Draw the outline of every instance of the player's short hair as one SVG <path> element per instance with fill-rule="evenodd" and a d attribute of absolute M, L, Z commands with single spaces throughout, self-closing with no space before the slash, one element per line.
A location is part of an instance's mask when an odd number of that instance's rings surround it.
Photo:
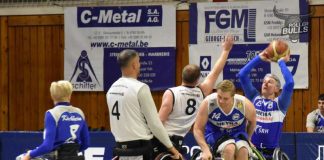
<path fill-rule="evenodd" d="M 221 90 L 223 92 L 230 92 L 231 94 L 232 97 L 233 95 L 234 97 L 236 88 L 233 82 L 229 80 L 224 80 L 220 82 L 219 82 L 216 87 L 217 90 Z"/>
<path fill-rule="evenodd" d="M 124 68 L 128 66 L 130 61 L 136 57 L 138 56 L 138 52 L 134 50 L 128 49 L 124 49 L 126 50 L 121 51 L 119 55 L 117 57 L 117 62 L 121 68 Z"/>
<path fill-rule="evenodd" d="M 52 96 L 53 100 L 58 102 L 63 101 L 69 101 L 69 99 L 72 93 L 73 89 L 73 88 L 72 84 L 68 81 L 64 80 L 62 80 L 55 82 L 55 81 L 51 83 L 50 90 L 51 98 Z"/>
<path fill-rule="evenodd" d="M 276 81 L 276 85 L 280 90 L 281 86 L 281 83 L 278 76 L 277 76 L 273 74 L 269 73 L 265 75 L 264 79 L 268 77 L 273 79 Z"/>
<path fill-rule="evenodd" d="M 318 98 L 318 100 L 324 101 L 324 94 L 320 94 Z"/>
<path fill-rule="evenodd" d="M 182 78 L 183 82 L 193 84 L 191 83 L 195 83 L 200 77 L 200 69 L 197 65 L 191 64 L 187 65 L 183 68 L 182 74 Z"/>

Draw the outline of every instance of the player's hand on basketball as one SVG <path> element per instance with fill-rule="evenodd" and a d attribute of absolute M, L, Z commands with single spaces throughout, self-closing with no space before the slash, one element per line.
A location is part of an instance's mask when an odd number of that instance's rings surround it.
<path fill-rule="evenodd" d="M 22 158 L 22 160 L 30 160 L 31 159 L 30 154 L 30 149 Z"/>
<path fill-rule="evenodd" d="M 234 43 L 234 39 L 232 35 L 231 34 L 227 34 L 225 37 L 224 41 L 222 42 L 222 46 L 224 51 L 228 51 L 229 52 L 231 50 Z"/>
<path fill-rule="evenodd" d="M 201 160 L 212 160 L 212 155 L 210 151 L 203 151 L 201 156 Z"/>
<path fill-rule="evenodd" d="M 283 60 L 286 62 L 288 62 L 290 59 L 290 51 L 289 51 L 286 56 L 280 58 L 278 61 Z"/>
<path fill-rule="evenodd" d="M 259 56 L 261 59 L 262 60 L 267 62 L 271 62 L 271 57 L 270 59 L 268 52 L 267 54 L 267 50 L 263 50 L 259 55 Z"/>

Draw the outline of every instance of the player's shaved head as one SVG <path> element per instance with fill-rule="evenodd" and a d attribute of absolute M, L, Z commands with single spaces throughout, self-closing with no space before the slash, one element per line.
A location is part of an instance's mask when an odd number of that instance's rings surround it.
<path fill-rule="evenodd" d="M 191 84 L 197 82 L 200 77 L 200 69 L 197 65 L 191 64 L 188 65 L 183 68 L 182 74 L 182 78 L 183 82 Z"/>
<path fill-rule="evenodd" d="M 128 66 L 132 59 L 133 59 L 138 56 L 138 55 L 137 51 L 129 49 L 126 49 L 122 51 L 117 57 L 117 63 L 121 66 L 119 67 L 124 68 Z"/>

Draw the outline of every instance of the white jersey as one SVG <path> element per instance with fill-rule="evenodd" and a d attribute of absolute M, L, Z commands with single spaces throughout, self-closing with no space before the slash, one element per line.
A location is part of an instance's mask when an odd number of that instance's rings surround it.
<path fill-rule="evenodd" d="M 153 136 L 147 125 L 144 115 L 141 112 L 140 105 L 138 99 L 138 93 L 141 88 L 147 84 L 145 84 L 135 79 L 122 77 L 112 84 L 106 95 L 109 111 L 111 130 L 117 142 L 123 142 L 127 141 L 143 139 L 144 140 L 148 140 L 153 138 Z"/>
<path fill-rule="evenodd" d="M 318 109 L 317 109 L 313 111 L 308 114 L 307 117 L 306 127 L 310 127 L 316 129 L 313 131 L 319 132 L 323 132 L 324 134 L 324 116 L 322 115 L 320 110 Z"/>
<path fill-rule="evenodd" d="M 168 118 L 164 123 L 164 125 L 169 135 L 175 135 L 182 136 L 184 137 L 188 132 L 195 121 L 199 105 L 200 105 L 204 98 L 204 96 L 200 88 L 196 87 L 177 86 L 179 87 L 175 87 L 168 89 L 172 92 L 173 96 L 173 108 Z"/>

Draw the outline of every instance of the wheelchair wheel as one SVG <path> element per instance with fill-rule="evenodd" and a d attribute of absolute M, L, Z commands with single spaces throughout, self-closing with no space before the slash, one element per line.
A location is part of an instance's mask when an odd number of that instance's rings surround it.
<path fill-rule="evenodd" d="M 252 146 L 249 147 L 252 149 L 253 154 L 251 158 L 253 159 L 251 160 L 266 160 L 262 153 L 254 147 Z"/>
<path fill-rule="evenodd" d="M 281 150 L 279 149 L 281 148 L 276 148 L 274 151 L 273 156 L 273 160 L 289 160 L 289 159 L 288 155 Z"/>
<path fill-rule="evenodd" d="M 200 157 L 200 155 L 202 151 L 200 149 L 195 151 L 190 159 L 191 160 L 195 160 Z"/>
<path fill-rule="evenodd" d="M 154 160 L 172 160 L 171 156 L 173 155 L 171 154 L 166 152 L 162 152 L 164 153 L 161 153 L 157 156 L 156 156 Z"/>

